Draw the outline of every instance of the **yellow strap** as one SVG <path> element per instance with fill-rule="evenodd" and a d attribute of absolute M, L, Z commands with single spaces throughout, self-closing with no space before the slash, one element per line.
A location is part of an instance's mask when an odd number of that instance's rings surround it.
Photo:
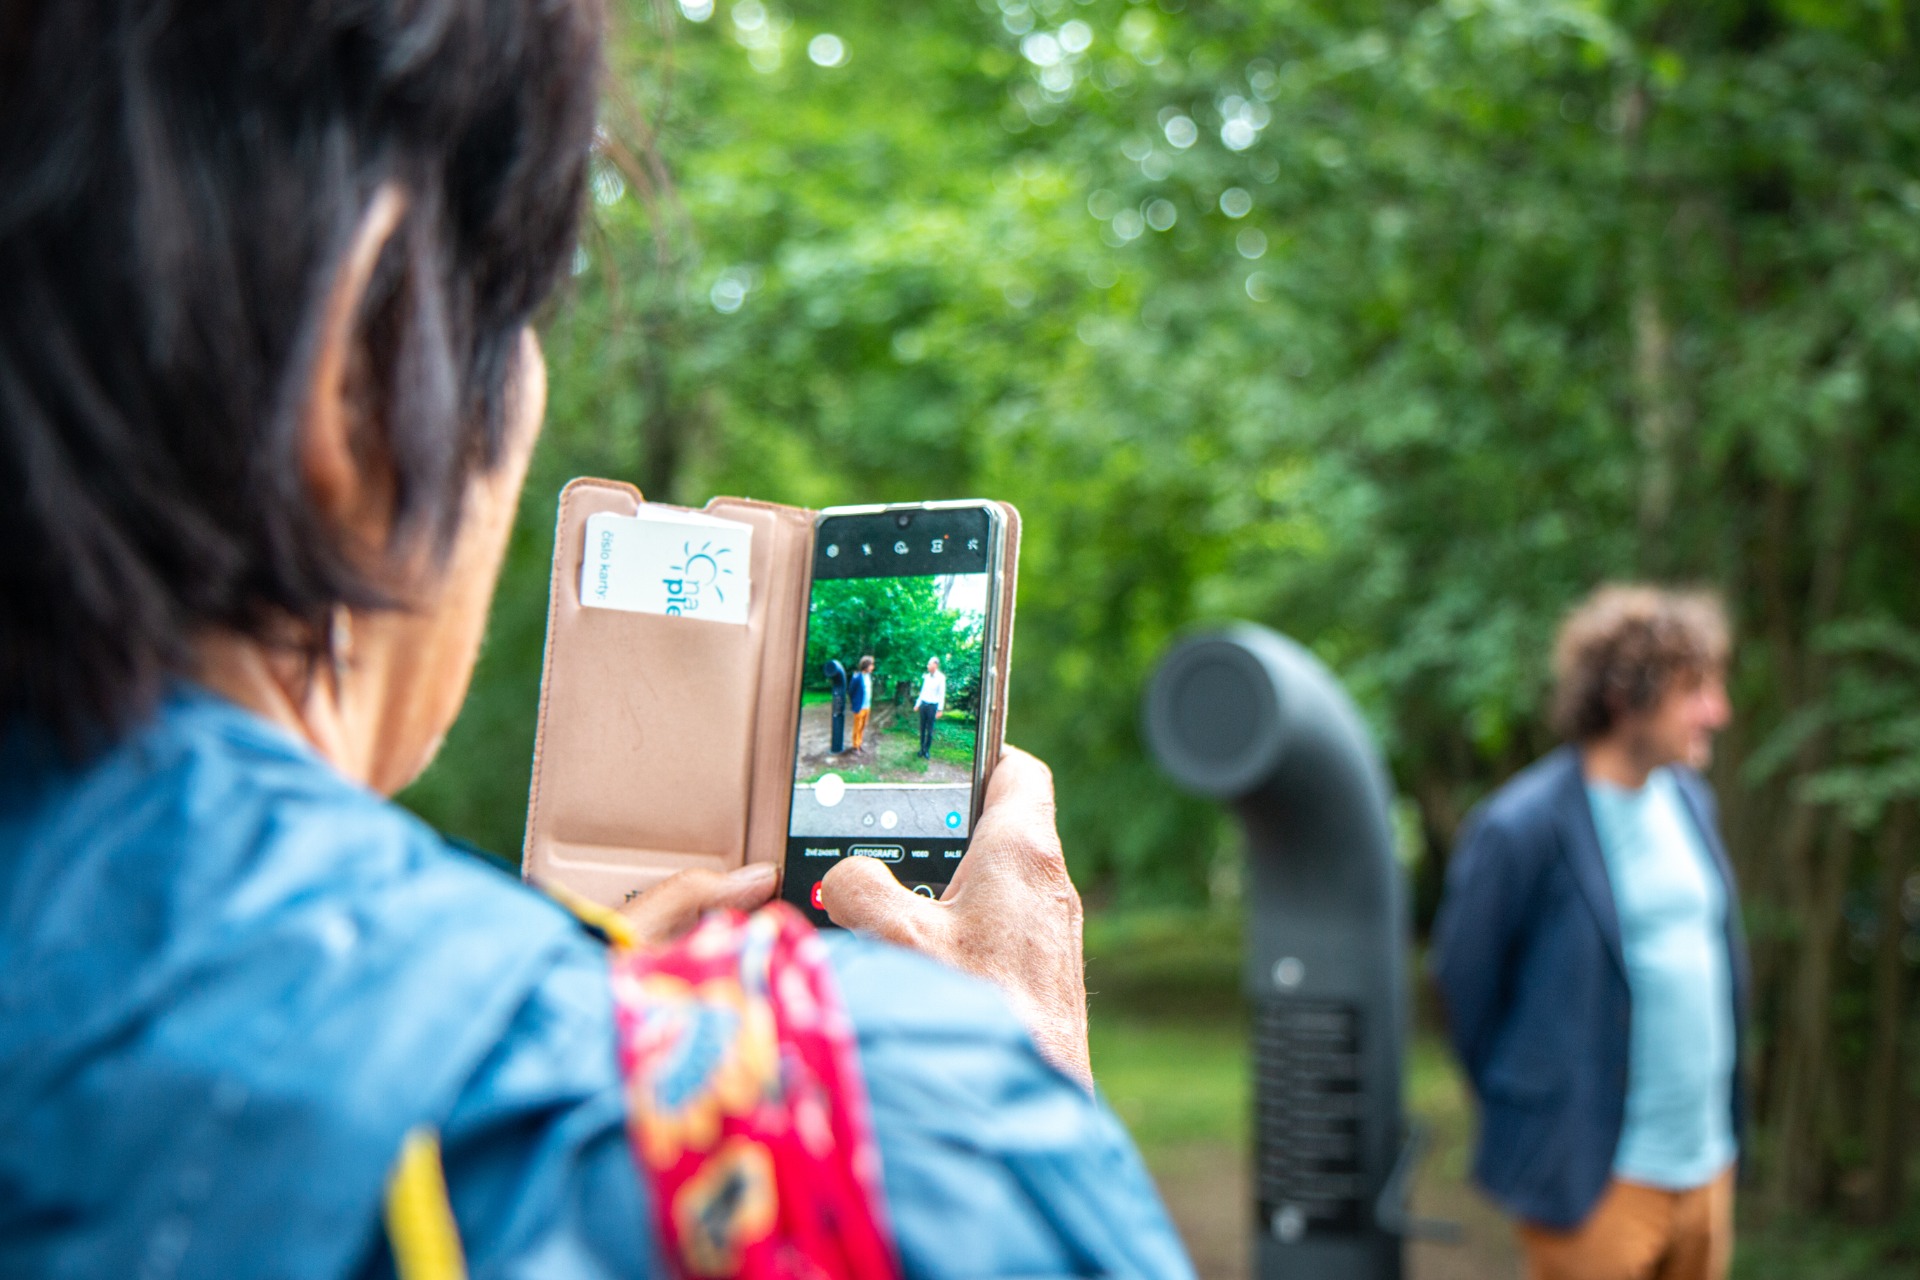
<path fill-rule="evenodd" d="M 445 1179 L 437 1133 L 424 1125 L 407 1133 L 387 1185 L 385 1220 L 398 1280 L 466 1280 L 467 1271 Z"/>
<path fill-rule="evenodd" d="M 601 905 L 556 882 L 542 881 L 537 887 L 585 924 L 601 933 L 609 943 L 622 948 L 633 948 L 638 944 L 638 938 L 631 924 L 615 911 Z"/>

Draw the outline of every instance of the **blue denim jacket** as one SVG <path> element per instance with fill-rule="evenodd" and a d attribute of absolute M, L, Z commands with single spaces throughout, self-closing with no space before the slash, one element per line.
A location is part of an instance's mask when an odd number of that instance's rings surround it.
<path fill-rule="evenodd" d="M 401 809 L 347 781 L 283 732 L 211 695 L 181 691 L 139 732 L 82 768 L 67 766 L 39 736 L 16 730 L 0 740 L 0 1275 L 335 1279 L 391 1272 L 379 1221 L 383 1183 L 406 1130 L 424 1123 L 440 1129 L 452 1202 L 474 1276 L 663 1277 L 652 1239 L 649 1194 L 627 1149 L 604 954 L 566 914 L 506 876 L 456 851 Z M 1110 1113 L 1045 1064 L 993 989 L 913 955 L 848 936 L 832 939 L 832 955 L 855 1024 L 883 1159 L 888 1205 L 907 1277 L 1076 1274 L 1184 1278 L 1192 1273 L 1132 1146 Z"/>

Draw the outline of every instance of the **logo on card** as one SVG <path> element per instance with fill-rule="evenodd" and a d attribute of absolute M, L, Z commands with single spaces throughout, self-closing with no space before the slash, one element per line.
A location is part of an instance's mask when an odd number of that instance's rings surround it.
<path fill-rule="evenodd" d="M 725 604 L 725 593 L 736 573 L 724 561 L 734 553 L 731 547 L 715 548 L 712 541 L 705 541 L 697 550 L 690 540 L 684 543 L 679 563 L 670 567 L 661 582 L 666 594 L 666 613 L 675 616 L 688 616 L 700 612 L 704 599 L 710 597 L 715 605 Z"/>
<path fill-rule="evenodd" d="M 580 601 L 585 606 L 740 624 L 746 622 L 751 586 L 751 526 L 696 513 L 642 505 L 633 516 L 598 511 L 587 517 L 588 553 L 581 568 Z"/>

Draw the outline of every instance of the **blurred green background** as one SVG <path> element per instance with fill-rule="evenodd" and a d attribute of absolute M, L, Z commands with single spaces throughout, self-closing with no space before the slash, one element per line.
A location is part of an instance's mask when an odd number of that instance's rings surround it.
<path fill-rule="evenodd" d="M 543 325 L 553 387 L 547 424 L 471 699 L 439 762 L 406 798 L 437 824 L 505 853 L 521 842 L 557 489 L 577 473 L 633 480 L 652 497 L 696 504 L 719 492 L 811 505 L 989 495 L 1016 503 L 1027 521 L 1009 735 L 1054 765 L 1069 859 L 1106 937 L 1163 918 L 1232 922 L 1239 854 L 1215 814 L 1172 793 L 1143 758 L 1135 726 L 1140 681 L 1171 636 L 1208 618 L 1254 617 L 1300 638 L 1344 677 L 1378 732 L 1399 793 L 1396 816 L 1423 926 L 1460 819 L 1497 782 L 1552 744 L 1541 715 L 1549 640 L 1561 611 L 1603 578 L 1646 577 L 1719 587 L 1740 631 L 1732 678 L 1737 719 L 1714 770 L 1756 952 L 1755 1139 L 1743 1207 L 1749 1275 L 1912 1275 L 1920 1240 L 1913 1192 L 1920 740 L 1920 11 L 1905 0 L 1596 1 L 958 0 L 942 5 L 665 0 L 618 5 L 591 214 L 570 286 Z M 1096 999 L 1101 1075 L 1136 1125 L 1177 1203 L 1183 1133 L 1231 1145 L 1243 1111 L 1231 991 L 1196 1020 Z M 1421 1041 L 1411 1087 L 1450 1115 L 1429 1172 L 1458 1184 L 1469 1118 L 1443 1053 Z M 1181 925 L 1210 948 L 1231 969 L 1234 931 Z"/>

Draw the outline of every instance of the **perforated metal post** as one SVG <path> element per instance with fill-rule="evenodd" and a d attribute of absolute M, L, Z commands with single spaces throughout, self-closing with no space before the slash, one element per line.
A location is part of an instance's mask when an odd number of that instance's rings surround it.
<path fill-rule="evenodd" d="M 824 665 L 824 673 L 829 683 L 831 699 L 831 729 L 830 752 L 835 755 L 845 751 L 845 725 L 848 703 L 848 677 L 844 667 L 838 660 L 828 659 Z"/>
<path fill-rule="evenodd" d="M 1239 625 L 1182 642 L 1164 658 L 1150 682 L 1145 705 L 1145 735 L 1158 764 L 1183 788 L 1228 803 L 1244 828 L 1247 851 L 1246 988 L 1253 1014 L 1255 1263 L 1258 1280 L 1397 1280 L 1402 1275 L 1405 1187 L 1410 1164 L 1402 1106 L 1402 1060 L 1405 1032 L 1406 899 L 1393 853 L 1388 784 L 1370 735 L 1335 677 L 1299 645 L 1265 628 Z"/>

